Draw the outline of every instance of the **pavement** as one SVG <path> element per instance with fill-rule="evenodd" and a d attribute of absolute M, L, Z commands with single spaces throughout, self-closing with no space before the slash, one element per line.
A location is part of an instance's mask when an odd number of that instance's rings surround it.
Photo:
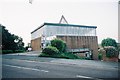
<path fill-rule="evenodd" d="M 38 55 L 42 52 L 40 51 L 31 51 L 29 52 L 21 53 L 17 53 L 5 54 L 8 55 L 17 55 L 30 56 L 40 56 Z"/>

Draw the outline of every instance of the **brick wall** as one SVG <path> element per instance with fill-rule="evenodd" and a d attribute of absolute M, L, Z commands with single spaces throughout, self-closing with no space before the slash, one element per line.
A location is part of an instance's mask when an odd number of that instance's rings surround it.
<path fill-rule="evenodd" d="M 57 36 L 57 38 L 64 40 L 66 42 L 67 46 L 69 49 L 82 48 L 91 48 L 89 49 L 93 50 L 93 59 L 98 59 L 98 43 L 97 36 Z"/>

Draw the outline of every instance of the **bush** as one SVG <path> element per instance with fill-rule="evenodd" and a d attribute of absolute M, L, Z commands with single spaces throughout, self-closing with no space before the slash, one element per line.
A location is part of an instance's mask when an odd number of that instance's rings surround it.
<path fill-rule="evenodd" d="M 51 55 L 43 53 L 38 56 L 40 57 L 46 57 L 59 58 L 67 58 L 63 56 L 64 55 L 58 54 Z"/>
<path fill-rule="evenodd" d="M 54 55 L 59 53 L 59 51 L 56 47 L 50 46 L 46 47 L 45 49 L 43 49 L 42 53 L 50 55 Z"/>
<path fill-rule="evenodd" d="M 98 53 L 98 59 L 101 60 L 102 60 L 103 57 L 102 53 Z"/>
<path fill-rule="evenodd" d="M 108 48 L 105 48 L 106 52 L 106 57 L 111 58 L 112 57 L 116 57 L 117 56 L 117 52 L 115 48 L 110 47 L 106 47 Z"/>
<path fill-rule="evenodd" d="M 59 39 L 53 39 L 55 40 L 51 40 L 51 46 L 52 46 L 56 47 L 59 51 L 60 52 L 65 52 L 66 48 L 66 43 L 63 41 Z"/>

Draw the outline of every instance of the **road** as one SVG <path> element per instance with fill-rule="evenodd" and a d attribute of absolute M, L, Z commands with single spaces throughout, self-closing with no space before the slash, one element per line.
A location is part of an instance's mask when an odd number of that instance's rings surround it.
<path fill-rule="evenodd" d="M 100 80 L 107 78 L 118 78 L 118 63 L 112 62 L 105 62 L 88 60 L 72 60 L 64 59 L 46 58 L 42 58 L 33 56 L 29 56 L 11 55 L 3 55 L 2 62 L 2 77 L 5 78 L 80 78 L 89 79 L 93 79 L 97 80 L 98 79 L 102 79 Z"/>

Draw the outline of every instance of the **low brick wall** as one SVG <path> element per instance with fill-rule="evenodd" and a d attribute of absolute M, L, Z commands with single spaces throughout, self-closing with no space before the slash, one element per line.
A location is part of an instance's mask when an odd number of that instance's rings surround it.
<path fill-rule="evenodd" d="M 116 57 L 109 58 L 105 57 L 104 56 L 103 61 L 109 61 L 118 62 L 118 58 Z"/>

